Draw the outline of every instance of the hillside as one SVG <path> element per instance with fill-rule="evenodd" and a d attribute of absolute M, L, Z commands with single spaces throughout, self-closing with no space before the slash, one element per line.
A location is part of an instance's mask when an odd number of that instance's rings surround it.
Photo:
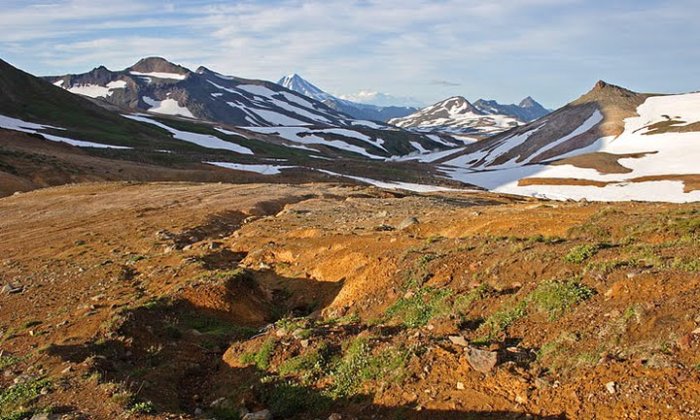
<path fill-rule="evenodd" d="M 563 107 L 536 121 L 466 147 L 434 161 L 442 167 L 448 177 L 481 186 L 496 191 L 558 199 L 582 199 L 610 201 L 627 200 L 672 201 L 695 201 L 699 199 L 698 181 L 700 173 L 694 162 L 700 154 L 700 94 L 665 95 L 643 94 L 600 81 L 587 93 Z"/>
<path fill-rule="evenodd" d="M 488 418 L 691 418 L 700 412 L 698 358 L 699 334 L 698 205 L 644 204 L 550 203 L 483 193 L 401 194 L 370 188 L 319 184 L 295 185 L 145 184 L 103 183 L 57 187 L 0 199 L 0 305 L 0 416 L 17 418 L 46 410 L 71 418 L 231 418 L 268 409 L 275 418 Z"/>
<path fill-rule="evenodd" d="M 175 115 L 182 109 L 175 99 L 166 99 L 167 104 L 150 113 L 132 112 L 132 104 L 138 111 L 146 91 L 190 95 L 174 85 L 187 80 L 213 86 L 206 80 L 217 78 L 224 84 L 231 81 L 201 68 L 198 76 L 184 68 L 160 59 L 142 60 L 124 72 L 112 72 L 101 67 L 86 75 L 65 76 L 50 83 L 19 70 L 4 62 L 0 62 L 0 196 L 47 186 L 76 182 L 104 180 L 178 180 L 244 182 L 292 182 L 344 178 L 362 182 L 391 184 L 400 183 L 406 187 L 416 184 L 458 184 L 436 178 L 433 170 L 427 166 L 384 161 L 390 157 L 454 147 L 457 143 L 448 136 L 424 136 L 369 122 L 342 118 L 341 125 L 300 123 L 294 126 L 240 127 Z M 281 92 L 255 99 L 253 109 L 260 104 L 280 104 L 279 96 L 325 110 L 322 105 L 271 84 Z M 237 79 L 231 83 L 243 90 L 256 86 Z M 226 112 L 235 114 L 235 109 L 226 104 Z"/>

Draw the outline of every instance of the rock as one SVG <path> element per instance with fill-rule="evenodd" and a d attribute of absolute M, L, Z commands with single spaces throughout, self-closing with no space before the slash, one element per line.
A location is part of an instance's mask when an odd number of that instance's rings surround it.
<path fill-rule="evenodd" d="M 409 227 L 420 223 L 418 219 L 413 216 L 411 216 L 406 218 L 398 225 L 398 229 L 401 230 L 407 229 Z"/>
<path fill-rule="evenodd" d="M 488 373 L 494 369 L 498 362 L 498 355 L 496 351 L 483 350 L 470 346 L 465 349 L 467 360 L 472 368 L 477 371 L 484 373 Z"/>
<path fill-rule="evenodd" d="M 1 289 L 2 293 L 11 294 L 15 294 L 23 292 L 24 288 L 20 285 L 6 284 Z"/>
<path fill-rule="evenodd" d="M 693 341 L 694 335 L 692 334 L 686 334 L 678 339 L 676 342 L 676 345 L 679 349 L 684 350 L 689 350 L 693 345 Z"/>
<path fill-rule="evenodd" d="M 616 383 L 612 381 L 607 383 L 606 384 L 605 386 L 608 393 L 613 394 L 617 393 L 616 392 Z"/>
<path fill-rule="evenodd" d="M 392 226 L 385 224 L 380 224 L 373 229 L 376 231 L 392 231 L 396 229 Z"/>
<path fill-rule="evenodd" d="M 195 416 L 199 416 L 203 414 L 203 410 L 201 408 L 197 407 L 196 409 L 195 407 L 194 414 Z"/>
<path fill-rule="evenodd" d="M 247 415 L 243 416 L 242 420 L 272 420 L 272 415 L 270 411 L 266 409 L 265 410 L 261 410 L 256 412 L 245 414 Z"/>
<path fill-rule="evenodd" d="M 456 387 L 459 390 L 464 390 L 465 388 L 465 386 L 463 382 L 457 382 Z"/>
<path fill-rule="evenodd" d="M 215 250 L 221 248 L 223 244 L 220 242 L 211 242 L 209 245 L 209 249 L 211 250 Z"/>
<path fill-rule="evenodd" d="M 36 413 L 38 414 L 34 414 L 30 419 L 31 420 L 50 420 L 53 418 L 47 413 Z"/>
<path fill-rule="evenodd" d="M 300 343 L 303 348 L 308 348 L 310 344 L 310 340 L 308 339 L 304 339 L 300 340 Z"/>
<path fill-rule="evenodd" d="M 464 347 L 468 347 L 469 343 L 461 336 L 448 336 L 449 339 L 453 344 Z"/>

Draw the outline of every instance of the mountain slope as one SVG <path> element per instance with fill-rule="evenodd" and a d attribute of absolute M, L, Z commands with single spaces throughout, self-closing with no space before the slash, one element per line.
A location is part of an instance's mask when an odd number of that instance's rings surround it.
<path fill-rule="evenodd" d="M 221 75 L 203 67 L 194 72 L 158 57 L 144 58 L 134 65 L 121 71 L 111 71 L 103 67 L 99 67 L 85 74 L 47 77 L 50 82 L 72 92 L 100 99 L 118 107 L 158 114 L 175 115 L 240 126 L 309 125 L 323 124 L 341 126 L 349 125 L 348 118 L 318 102 L 270 82 Z"/>
<path fill-rule="evenodd" d="M 422 132 L 445 132 L 453 134 L 458 134 L 476 137 L 480 137 L 504 131 L 522 124 L 523 122 L 511 116 L 495 113 L 490 109 L 484 107 L 480 108 L 459 95 L 444 100 L 403 118 L 392 119 L 388 122 L 399 127 Z"/>
<path fill-rule="evenodd" d="M 469 146 L 462 150 L 438 161 L 449 177 L 497 191 L 561 199 L 565 198 L 603 200 L 691 201 L 700 199 L 700 169 L 696 166 L 700 155 L 700 94 L 660 95 L 637 93 L 624 88 L 599 81 L 591 91 L 541 119 Z"/>
<path fill-rule="evenodd" d="M 503 105 L 493 100 L 480 99 L 473 103 L 475 107 L 485 113 L 490 114 L 498 114 L 512 117 L 524 122 L 529 122 L 547 115 L 550 111 L 545 108 L 531 97 L 528 96 L 518 104 Z"/>
<path fill-rule="evenodd" d="M 357 119 L 362 119 L 374 121 L 387 121 L 392 118 L 402 117 L 410 114 L 418 110 L 412 107 L 392 106 L 380 106 L 360 103 L 338 98 L 325 92 L 295 73 L 281 78 L 277 83 L 282 86 L 317 100 L 328 106 L 328 107 Z"/>

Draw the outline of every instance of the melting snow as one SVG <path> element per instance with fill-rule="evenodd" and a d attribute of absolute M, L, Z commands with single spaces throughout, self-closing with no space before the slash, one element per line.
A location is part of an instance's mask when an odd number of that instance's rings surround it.
<path fill-rule="evenodd" d="M 76 85 L 69 88 L 67 90 L 72 93 L 94 98 L 111 96 L 114 89 L 122 89 L 126 87 L 126 81 L 121 80 L 109 82 L 106 86 L 102 86 L 93 84 L 81 85 Z M 61 86 L 63 81 L 61 79 L 61 84 L 56 86 Z"/>
<path fill-rule="evenodd" d="M 194 116 L 186 107 L 180 106 L 177 100 L 170 98 L 160 101 L 144 96 L 142 98 L 144 102 L 151 106 L 148 110 L 149 112 L 167 115 L 179 115 L 191 118 L 195 118 Z"/>
<path fill-rule="evenodd" d="M 243 146 L 220 139 L 212 135 L 202 134 L 178 130 L 159 122 L 143 116 L 131 115 L 124 115 L 126 118 L 155 125 L 172 133 L 175 139 L 181 140 L 196 144 L 202 147 L 213 149 L 220 149 L 229 150 L 240 154 L 253 155 L 253 151 Z"/>
<path fill-rule="evenodd" d="M 205 162 L 212 165 L 226 168 L 236 170 L 259 173 L 265 175 L 273 175 L 280 174 L 283 169 L 295 168 L 295 166 L 282 166 L 276 165 L 254 164 L 244 164 L 225 162 Z"/>
<path fill-rule="evenodd" d="M 137 76 L 156 78 L 162 79 L 179 80 L 183 80 L 188 76 L 185 74 L 172 73 L 162 72 L 152 72 L 148 73 L 131 71 L 130 74 Z"/>
<path fill-rule="evenodd" d="M 315 135 L 316 131 L 301 127 L 245 127 L 246 130 L 266 134 L 271 134 L 278 135 L 286 140 L 293 142 L 307 145 L 311 145 L 315 144 L 328 146 L 362 155 L 374 159 L 383 160 L 384 157 L 371 154 L 361 147 L 350 144 L 341 140 L 327 140 Z M 317 132 L 324 132 L 322 130 Z"/>
<path fill-rule="evenodd" d="M 131 149 L 131 147 L 110 145 L 79 140 L 72 139 L 39 132 L 37 130 L 53 129 L 60 130 L 64 129 L 56 127 L 27 122 L 18 119 L 0 115 L 0 128 L 24 132 L 34 134 L 39 134 L 47 140 L 58 142 L 63 142 L 74 146 L 83 147 L 122 149 Z"/>

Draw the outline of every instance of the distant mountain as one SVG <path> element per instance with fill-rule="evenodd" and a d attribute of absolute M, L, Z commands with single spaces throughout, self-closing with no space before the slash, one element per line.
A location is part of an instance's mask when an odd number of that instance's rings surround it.
<path fill-rule="evenodd" d="M 516 117 L 499 113 L 494 109 L 484 106 L 487 102 L 481 100 L 481 107 L 477 106 L 459 95 L 444 100 L 403 118 L 392 119 L 388 122 L 399 127 L 421 132 L 443 132 L 478 137 L 499 133 L 525 123 Z M 494 102 L 494 106 L 501 106 Z"/>
<path fill-rule="evenodd" d="M 363 90 L 353 94 L 338 95 L 340 99 L 346 100 L 357 103 L 364 104 L 373 105 L 381 107 L 386 107 L 395 106 L 417 108 L 424 106 L 424 103 L 414 98 L 408 97 L 398 97 L 386 93 L 366 90 Z"/>
<path fill-rule="evenodd" d="M 325 92 L 297 74 L 292 74 L 279 79 L 278 84 L 286 88 L 302 94 L 321 102 L 330 108 L 354 118 L 359 119 L 385 122 L 392 118 L 402 117 L 417 111 L 415 107 L 393 106 L 380 106 L 355 102 L 348 100 L 339 98 Z"/>
<path fill-rule="evenodd" d="M 487 114 L 497 114 L 509 116 L 517 119 L 523 122 L 529 122 L 547 115 L 550 111 L 545 108 L 529 96 L 516 105 L 514 104 L 504 105 L 492 100 L 478 99 L 473 105 L 478 109 Z"/>
<path fill-rule="evenodd" d="M 271 82 L 226 76 L 202 67 L 195 72 L 158 57 L 144 58 L 134 65 L 121 71 L 111 71 L 101 66 L 85 74 L 46 77 L 50 82 L 71 92 L 99 99 L 121 108 L 199 119 L 240 126 L 325 125 L 350 126 L 350 118 L 318 102 Z"/>
<path fill-rule="evenodd" d="M 673 95 L 642 94 L 600 80 L 590 91 L 563 107 L 539 119 L 506 132 L 469 145 L 455 153 L 434 160 L 448 177 L 501 192 L 559 199 L 620 200 L 683 201 L 700 200 L 700 169 L 697 165 L 700 155 L 700 93 Z"/>

